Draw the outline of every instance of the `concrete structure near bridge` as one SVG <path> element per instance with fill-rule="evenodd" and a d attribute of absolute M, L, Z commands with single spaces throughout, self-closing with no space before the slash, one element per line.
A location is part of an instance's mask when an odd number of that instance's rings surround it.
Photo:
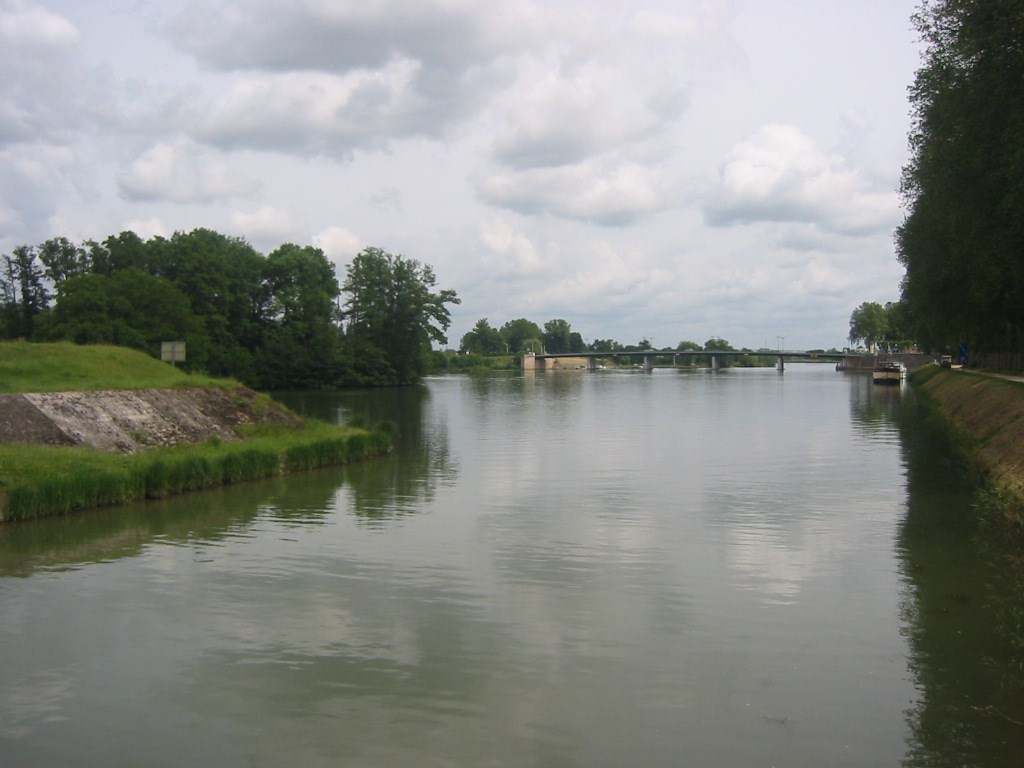
<path fill-rule="evenodd" d="M 630 358 L 640 361 L 645 372 L 653 371 L 656 360 L 666 360 L 671 358 L 671 366 L 678 366 L 681 361 L 691 361 L 695 358 L 710 358 L 710 367 L 714 370 L 720 368 L 723 360 L 738 358 L 775 358 L 775 368 L 781 373 L 785 371 L 785 362 L 818 362 L 835 363 L 840 370 L 857 371 L 872 371 L 878 356 L 865 353 L 786 350 L 670 351 L 644 350 L 642 351 L 555 353 L 527 353 L 522 356 L 521 368 L 523 372 L 567 370 L 597 370 L 600 360 Z M 917 353 L 895 353 L 885 358 L 904 361 L 908 368 L 934 361 L 934 356 Z"/>

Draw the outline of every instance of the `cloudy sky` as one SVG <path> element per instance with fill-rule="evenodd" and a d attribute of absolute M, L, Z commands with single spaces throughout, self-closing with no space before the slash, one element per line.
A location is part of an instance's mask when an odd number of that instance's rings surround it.
<path fill-rule="evenodd" d="M 80 242 L 130 229 L 146 237 L 205 227 L 245 238 L 264 254 L 285 242 L 319 245 L 343 273 L 357 251 L 369 244 L 434 265 L 440 287 L 455 289 L 464 302 L 453 310 L 452 345 L 482 316 L 497 327 L 509 320 L 566 318 L 586 339 L 651 340 L 657 347 L 720 336 L 738 346 L 843 347 L 851 310 L 861 302 L 895 300 L 901 273 L 891 236 L 903 215 L 897 191 L 909 124 L 908 90 L 921 50 L 909 20 L 918 0 L 319 0 L 0 0 L 0 252 L 60 235 Z"/>

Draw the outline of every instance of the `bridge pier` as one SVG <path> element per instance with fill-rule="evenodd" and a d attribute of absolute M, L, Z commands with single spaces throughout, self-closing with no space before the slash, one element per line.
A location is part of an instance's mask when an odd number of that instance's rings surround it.
<path fill-rule="evenodd" d="M 525 373 L 545 370 L 546 364 L 546 360 L 542 357 L 538 358 L 537 353 L 530 352 L 522 354 L 521 363 L 521 370 Z"/>
<path fill-rule="evenodd" d="M 653 373 L 653 356 L 645 355 L 643 359 L 643 369 L 645 373 Z"/>
<path fill-rule="evenodd" d="M 711 355 L 711 365 L 712 371 L 718 371 L 720 368 L 720 363 L 718 355 Z"/>
<path fill-rule="evenodd" d="M 776 367 L 778 372 L 783 375 L 785 369 L 784 364 L 784 359 L 782 355 L 779 355 L 777 359 L 777 363 Z"/>

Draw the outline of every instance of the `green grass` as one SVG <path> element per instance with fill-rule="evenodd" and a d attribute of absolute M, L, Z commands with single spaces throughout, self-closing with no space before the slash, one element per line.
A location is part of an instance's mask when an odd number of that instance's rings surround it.
<path fill-rule="evenodd" d="M 77 345 L 65 342 L 41 344 L 20 341 L 0 342 L 0 393 L 48 392 L 182 387 L 227 386 L 238 385 L 234 381 L 189 374 L 173 366 L 135 350 L 107 345 Z"/>
<path fill-rule="evenodd" d="M 235 443 L 214 439 L 202 444 L 159 449 L 139 454 L 110 454 L 86 448 L 52 447 L 19 444 L 0 446 L 0 522 L 66 514 L 88 508 L 116 504 L 143 498 L 157 498 L 217 486 L 354 461 L 383 453 L 390 449 L 391 439 L 386 430 L 371 431 L 310 420 L 302 430 L 264 427 L 257 434 Z"/>

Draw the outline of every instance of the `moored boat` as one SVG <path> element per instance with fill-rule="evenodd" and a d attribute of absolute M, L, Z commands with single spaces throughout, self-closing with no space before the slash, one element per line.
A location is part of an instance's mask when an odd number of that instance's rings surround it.
<path fill-rule="evenodd" d="M 872 379 L 875 384 L 900 384 L 906 377 L 906 367 L 901 361 L 880 361 L 875 366 L 872 373 Z"/>

